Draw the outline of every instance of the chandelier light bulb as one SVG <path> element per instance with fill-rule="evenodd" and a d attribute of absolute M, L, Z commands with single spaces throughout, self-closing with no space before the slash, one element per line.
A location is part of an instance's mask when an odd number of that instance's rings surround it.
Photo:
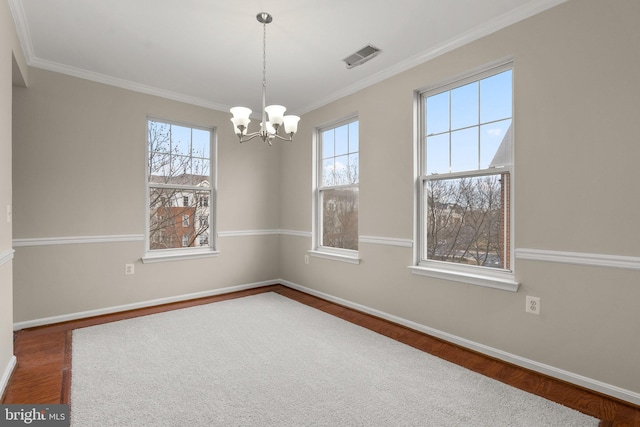
<path fill-rule="evenodd" d="M 284 113 L 286 110 L 285 106 L 278 105 L 270 105 L 265 108 L 265 110 L 268 115 L 269 121 L 274 125 L 280 126 L 283 122 Z"/>
<path fill-rule="evenodd" d="M 297 132 L 298 124 L 300 117 L 298 116 L 292 115 L 288 115 L 283 117 L 284 127 L 286 135 L 287 134 L 294 134 Z"/>

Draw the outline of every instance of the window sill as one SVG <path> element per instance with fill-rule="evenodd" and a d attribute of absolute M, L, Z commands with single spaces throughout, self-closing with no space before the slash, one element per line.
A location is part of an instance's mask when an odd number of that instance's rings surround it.
<path fill-rule="evenodd" d="M 205 251 L 173 251 L 168 253 L 164 252 L 160 253 L 148 253 L 142 258 L 142 262 L 146 264 L 149 263 L 154 263 L 186 260 L 204 258 L 219 256 L 219 251 L 209 250 Z"/>
<path fill-rule="evenodd" d="M 320 251 L 314 250 L 309 250 L 308 252 L 311 256 L 316 257 L 354 264 L 360 264 L 360 259 L 357 253 L 353 254 L 345 254 L 339 253 L 341 254 Z"/>
<path fill-rule="evenodd" d="M 493 272 L 493 274 L 476 274 L 467 272 L 455 271 L 425 266 L 408 266 L 412 274 L 459 282 L 474 285 L 514 292 L 518 291 L 519 285 L 511 273 Z"/>

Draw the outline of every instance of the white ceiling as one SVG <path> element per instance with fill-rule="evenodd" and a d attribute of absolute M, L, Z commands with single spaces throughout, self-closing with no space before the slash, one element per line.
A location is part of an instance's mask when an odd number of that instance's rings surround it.
<path fill-rule="evenodd" d="M 237 105 L 248 106 L 258 113 L 261 109 L 263 26 L 254 18 L 260 11 L 273 14 L 273 22 L 267 25 L 267 103 L 286 105 L 290 114 L 302 114 L 490 33 L 561 3 L 566 0 L 205 0 L 8 0 L 29 65 L 221 110 Z M 383 51 L 377 57 L 362 65 L 348 70 L 342 59 L 370 43 Z"/>

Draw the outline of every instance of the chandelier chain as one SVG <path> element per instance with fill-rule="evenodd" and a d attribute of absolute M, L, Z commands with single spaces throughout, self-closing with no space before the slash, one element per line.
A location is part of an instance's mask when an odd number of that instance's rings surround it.
<path fill-rule="evenodd" d="M 266 87 L 266 23 L 263 23 L 263 86 Z"/>

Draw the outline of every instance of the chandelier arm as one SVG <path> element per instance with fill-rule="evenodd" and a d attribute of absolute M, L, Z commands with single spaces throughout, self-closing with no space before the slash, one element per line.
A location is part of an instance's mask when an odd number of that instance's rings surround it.
<path fill-rule="evenodd" d="M 239 142 L 241 143 L 249 141 L 259 136 L 262 137 L 261 133 L 259 132 L 253 132 L 253 133 L 242 135 L 239 136 Z"/>
<path fill-rule="evenodd" d="M 293 134 L 288 134 L 288 137 L 284 137 L 276 133 L 276 134 L 271 135 L 274 137 L 284 141 L 293 141 Z"/>

